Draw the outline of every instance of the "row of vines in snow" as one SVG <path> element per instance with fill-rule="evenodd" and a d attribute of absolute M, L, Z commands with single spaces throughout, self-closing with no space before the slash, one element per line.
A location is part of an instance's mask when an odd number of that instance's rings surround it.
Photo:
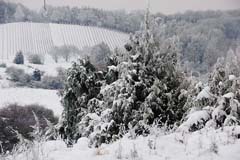
<path fill-rule="evenodd" d="M 92 46 L 104 42 L 109 45 L 110 48 L 113 49 L 116 47 L 122 46 L 126 41 L 129 35 L 118 32 L 100 28 L 95 27 L 72 25 L 52 24 L 30 23 L 10 23 L 6 24 L 0 25 L 0 59 L 9 59 L 13 57 L 17 51 L 21 50 L 25 53 L 40 54 L 44 54 L 48 53 L 50 49 L 54 46 L 69 45 L 73 45 L 81 49 L 86 46 Z"/>
<path fill-rule="evenodd" d="M 43 24 L 25 23 L 13 23 L 9 24 L 5 24 L 0 26 L 0 52 L 1 50 L 0 57 L 3 59 L 8 59 L 12 57 L 16 54 L 17 51 L 21 50 L 24 52 L 43 54 L 48 52 L 47 51 L 53 46 L 53 43 L 50 36 L 50 31 L 48 26 Z"/>

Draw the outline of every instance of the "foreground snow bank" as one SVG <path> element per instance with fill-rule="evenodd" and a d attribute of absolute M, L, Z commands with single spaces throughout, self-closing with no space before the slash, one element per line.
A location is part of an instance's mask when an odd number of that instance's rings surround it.
<path fill-rule="evenodd" d="M 61 115 L 63 108 L 60 102 L 60 98 L 57 94 L 57 91 L 53 90 L 40 89 L 24 88 L 3 88 L 1 89 L 0 90 L 0 108 L 3 107 L 4 107 L 9 104 L 17 103 L 21 105 L 38 104 L 43 106 L 49 109 L 53 110 L 54 114 L 57 116 Z"/>
<path fill-rule="evenodd" d="M 160 133 L 148 136 L 149 137 L 139 137 L 134 140 L 129 139 L 125 137 L 118 141 L 108 145 L 104 145 L 99 148 L 88 148 L 88 139 L 82 137 L 73 148 L 67 148 L 65 144 L 61 141 L 52 141 L 46 142 L 41 145 L 41 154 L 37 157 L 31 158 L 33 159 L 37 158 L 47 160 L 77 160 L 81 159 L 94 160 L 114 160 L 118 159 L 127 160 L 131 159 L 138 160 L 185 160 L 189 159 L 202 160 L 227 160 L 225 159 L 234 160 L 240 160 L 240 140 L 233 136 L 232 133 L 238 129 L 236 128 L 232 127 L 228 127 L 220 130 L 208 129 L 203 129 L 199 131 L 192 133 L 186 133 L 182 132 L 174 133 L 168 135 L 160 134 Z M 8 157 L 11 160 L 14 158 L 14 160 L 24 160 L 27 156 L 30 160 L 31 154 L 22 153 L 20 154 Z M 36 156 L 36 152 L 34 152 L 33 156 Z"/>

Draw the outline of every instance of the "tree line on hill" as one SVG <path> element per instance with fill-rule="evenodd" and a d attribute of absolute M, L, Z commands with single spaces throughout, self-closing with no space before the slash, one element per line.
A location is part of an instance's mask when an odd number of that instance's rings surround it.
<path fill-rule="evenodd" d="M 209 71 L 217 61 L 218 57 L 226 57 L 227 52 L 230 48 L 234 50 L 239 46 L 240 40 L 240 10 L 234 10 L 230 11 L 202 11 L 194 12 L 190 11 L 183 13 L 179 13 L 171 15 L 164 15 L 160 13 L 152 14 L 151 17 L 155 22 L 157 24 L 154 32 L 158 35 L 159 40 L 163 41 L 174 36 L 178 36 L 179 40 L 179 45 L 181 56 L 181 62 L 185 64 L 186 68 L 190 68 L 201 73 L 205 73 Z M 139 30 L 143 27 L 142 22 L 144 15 L 144 11 L 133 11 L 128 13 L 123 10 L 115 11 L 105 11 L 100 9 L 88 8 L 84 8 L 56 7 L 48 6 L 46 11 L 42 9 L 38 12 L 30 10 L 20 4 L 8 3 L 0 0 L 0 23 L 17 22 L 22 21 L 72 24 L 96 26 L 117 30 L 129 33 L 133 33 Z"/>

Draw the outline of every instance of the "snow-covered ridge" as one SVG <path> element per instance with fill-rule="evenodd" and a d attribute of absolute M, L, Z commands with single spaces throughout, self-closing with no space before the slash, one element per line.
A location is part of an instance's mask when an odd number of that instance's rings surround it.
<path fill-rule="evenodd" d="M 59 24 L 37 23 L 21 22 L 19 23 L 14 23 L 4 24 L 0 25 L 0 59 L 10 59 L 15 55 L 17 51 L 21 50 L 24 52 L 28 52 L 36 54 L 46 54 L 53 46 L 70 45 L 74 45 L 81 49 L 86 46 L 92 46 L 102 42 L 104 42 L 109 45 L 110 48 L 113 49 L 117 47 L 121 47 L 128 39 L 128 35 L 124 33 L 110 30 L 96 27 L 75 25 Z"/>

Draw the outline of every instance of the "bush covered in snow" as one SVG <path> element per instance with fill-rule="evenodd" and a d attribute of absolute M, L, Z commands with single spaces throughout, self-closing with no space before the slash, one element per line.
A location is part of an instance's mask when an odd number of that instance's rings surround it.
<path fill-rule="evenodd" d="M 234 53 L 228 53 L 231 58 L 227 57 L 226 59 L 220 58 L 215 65 L 214 70 L 210 76 L 208 83 L 204 87 L 203 84 L 195 86 L 194 95 L 192 92 L 190 100 L 186 105 L 191 105 L 191 110 L 189 114 L 186 119 L 187 119 L 180 127 L 180 129 L 185 129 L 189 131 L 194 131 L 202 128 L 205 126 L 217 128 L 224 126 L 239 125 L 240 123 L 240 82 L 238 77 L 240 72 L 239 65 L 239 61 Z"/>
<path fill-rule="evenodd" d="M 9 80 L 10 80 L 16 84 L 16 86 L 25 86 L 32 87 L 36 86 L 34 81 L 41 81 L 42 72 L 41 71 L 37 69 L 33 70 L 32 74 L 29 74 L 24 71 L 25 70 L 15 67 L 8 67 L 6 70 L 7 75 L 9 76 Z"/>
<path fill-rule="evenodd" d="M 13 66 L 6 68 L 6 72 L 8 76 L 8 79 L 13 82 L 17 86 L 24 86 L 34 88 L 53 89 L 53 90 L 62 89 L 63 89 L 64 81 L 66 78 L 66 73 L 65 69 L 59 68 L 57 70 L 57 75 L 55 76 L 51 76 L 47 75 L 46 76 L 44 72 L 39 70 L 40 69 L 33 69 L 32 73 L 27 73 L 22 69 Z"/>
<path fill-rule="evenodd" d="M 44 63 L 44 57 L 38 54 L 30 54 L 28 57 L 29 64 L 30 63 L 35 64 L 39 64 L 39 65 Z"/>
<path fill-rule="evenodd" d="M 35 118 L 33 112 L 39 117 L 40 126 L 42 130 L 45 130 L 48 125 L 45 119 L 46 119 L 54 124 L 56 124 L 57 120 L 58 119 L 54 116 L 53 111 L 45 108 L 36 104 L 32 105 L 23 106 L 16 104 L 12 104 L 0 109 L 0 140 L 2 144 L 1 144 L 3 148 L 3 151 L 11 150 L 15 144 L 16 145 L 19 141 L 19 140 L 16 133 L 20 134 L 25 138 L 29 140 L 31 140 L 34 138 L 30 134 L 33 130 L 32 126 L 35 124 Z"/>
<path fill-rule="evenodd" d="M 61 69 L 57 71 L 59 73 L 55 76 L 43 75 L 39 72 L 38 72 L 34 74 L 33 75 L 33 80 L 35 80 L 31 82 L 31 87 L 35 88 L 39 88 L 55 90 L 63 89 L 64 85 L 64 82 L 66 78 L 65 79 L 65 74 L 66 74 L 64 70 Z"/>
<path fill-rule="evenodd" d="M 20 52 L 17 52 L 13 61 L 13 63 L 18 64 L 24 64 L 24 56 L 22 52 L 23 51 L 18 51 Z"/>
<path fill-rule="evenodd" d="M 111 51 L 108 45 L 102 42 L 102 43 L 96 45 L 92 47 L 87 47 L 85 48 L 81 51 L 84 57 L 89 56 L 91 63 L 95 66 L 97 70 L 106 70 L 107 66 L 107 56 L 108 58 L 111 54 Z"/>
<path fill-rule="evenodd" d="M 41 71 L 37 69 L 36 68 L 33 72 L 32 76 L 32 80 L 35 81 L 41 81 L 41 75 L 42 77 L 41 72 Z"/>
<path fill-rule="evenodd" d="M 26 72 L 22 69 L 21 69 L 14 67 L 9 67 L 6 69 L 6 73 L 8 74 L 10 80 L 16 83 L 17 85 L 24 86 L 28 85 L 31 80 L 31 76 L 29 74 L 25 73 Z"/>
<path fill-rule="evenodd" d="M 60 77 L 56 76 L 57 77 L 51 76 L 44 76 L 42 79 L 42 80 L 39 85 L 36 85 L 40 87 L 39 88 L 49 89 L 53 89 L 55 90 L 59 89 L 63 89 L 63 82 Z"/>
<path fill-rule="evenodd" d="M 61 58 L 62 58 L 67 62 L 74 56 L 79 55 L 80 53 L 79 49 L 75 46 L 71 45 L 64 45 L 62 46 L 56 47 L 58 46 L 56 46 L 51 49 L 49 53 L 52 57 L 57 64 L 59 60 Z"/>
<path fill-rule="evenodd" d="M 38 70 L 34 70 L 32 77 L 33 82 L 32 80 L 30 87 L 37 88 L 49 89 L 56 90 L 63 89 L 65 78 L 66 80 L 66 70 L 62 68 L 57 68 L 57 74 L 56 76 L 52 76 L 46 75 L 40 71 Z"/>
<path fill-rule="evenodd" d="M 7 67 L 6 63 L 0 63 L 0 68 L 6 68 Z"/>

